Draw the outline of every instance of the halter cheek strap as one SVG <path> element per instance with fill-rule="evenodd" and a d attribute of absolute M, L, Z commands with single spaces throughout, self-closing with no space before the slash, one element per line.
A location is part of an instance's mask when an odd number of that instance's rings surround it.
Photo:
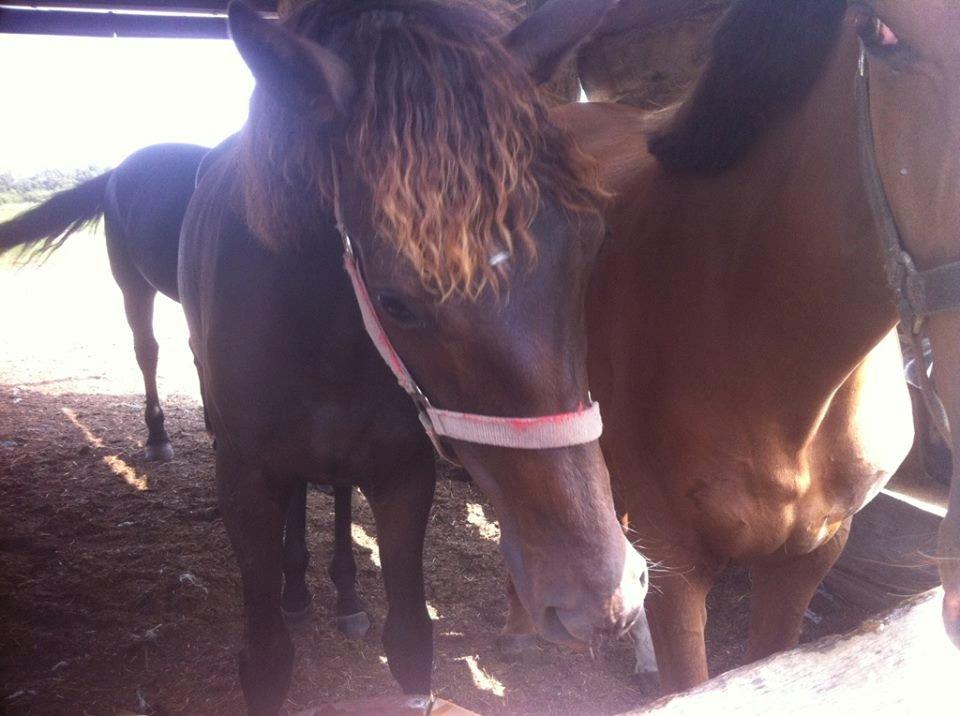
<path fill-rule="evenodd" d="M 406 393 L 410 396 L 418 410 L 420 421 L 440 456 L 449 462 L 456 463 L 440 440 L 444 437 L 470 443 L 508 448 L 537 450 L 568 447 L 593 442 L 601 436 L 603 429 L 598 402 L 590 401 L 589 405 L 573 412 L 528 418 L 515 418 L 488 416 L 440 409 L 433 407 L 412 376 L 392 344 L 380 321 L 361 273 L 353 246 L 342 220 L 337 172 L 334 170 L 334 209 L 337 227 L 344 244 L 344 264 L 360 309 L 365 330 L 382 358 Z"/>
<path fill-rule="evenodd" d="M 876 158 L 876 149 L 871 110 L 867 52 L 861 40 L 856 92 L 857 96 L 858 128 L 860 162 L 868 200 L 883 243 L 886 279 L 889 287 L 894 294 L 901 323 L 910 336 L 917 366 L 915 374 L 927 408 L 943 438 L 950 444 L 950 427 L 946 413 L 929 376 L 930 364 L 922 344 L 928 317 L 936 314 L 960 311 L 960 262 L 954 262 L 923 271 L 918 270 L 905 246 L 882 180 Z"/>

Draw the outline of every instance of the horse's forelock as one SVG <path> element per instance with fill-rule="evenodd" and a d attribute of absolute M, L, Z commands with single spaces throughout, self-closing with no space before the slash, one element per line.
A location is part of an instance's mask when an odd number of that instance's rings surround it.
<path fill-rule="evenodd" d="M 499 15 L 465 5 L 443 5 L 428 0 L 400 3 L 393 0 L 352 1 L 330 0 L 311 6 L 338 24 L 326 26 L 306 8 L 291 20 L 293 28 L 340 51 L 356 72 L 361 91 L 345 125 L 335 129 L 355 171 L 372 192 L 375 230 L 416 268 L 424 285 L 441 298 L 456 294 L 474 298 L 487 287 L 502 288 L 504 266 L 492 267 L 489 258 L 503 250 L 530 263 L 538 252 L 530 227 L 544 190 L 571 211 L 592 211 L 600 194 L 592 165 L 551 125 L 535 86 L 497 39 L 505 30 Z M 329 142 L 318 141 L 317 128 L 306 119 L 289 116 L 265 99 L 253 105 L 247 136 L 247 221 L 266 243 L 282 249 L 305 232 L 301 194 L 331 198 Z"/>

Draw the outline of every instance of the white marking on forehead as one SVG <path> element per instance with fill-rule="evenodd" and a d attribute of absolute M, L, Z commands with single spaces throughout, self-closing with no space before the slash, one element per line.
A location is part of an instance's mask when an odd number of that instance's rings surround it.
<path fill-rule="evenodd" d="M 491 267 L 495 267 L 509 260 L 510 256 L 509 252 L 505 251 L 501 251 L 493 255 L 489 260 L 489 264 Z"/>

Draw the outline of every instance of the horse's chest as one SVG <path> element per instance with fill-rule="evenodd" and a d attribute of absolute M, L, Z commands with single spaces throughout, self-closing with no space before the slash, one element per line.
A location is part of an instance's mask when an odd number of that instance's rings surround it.
<path fill-rule="evenodd" d="M 809 441 L 797 447 L 772 430 L 739 453 L 685 471 L 684 488 L 675 496 L 699 533 L 713 549 L 733 559 L 748 559 L 784 550 L 794 554 L 810 552 L 832 537 L 842 522 L 874 498 L 898 468 L 912 445 L 912 417 L 909 400 L 902 383 L 898 362 L 896 371 L 878 371 L 874 364 L 858 369 L 834 396 Z"/>

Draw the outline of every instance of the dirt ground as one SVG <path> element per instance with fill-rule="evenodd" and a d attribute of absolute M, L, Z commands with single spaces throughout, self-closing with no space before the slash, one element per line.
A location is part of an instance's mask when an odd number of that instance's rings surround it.
<path fill-rule="evenodd" d="M 158 305 L 157 326 L 161 347 L 160 388 L 177 458 L 164 465 L 143 463 L 142 385 L 122 313 L 119 292 L 109 276 L 101 237 L 79 236 L 39 270 L 0 268 L 0 701 L 0 712 L 48 714 L 229 714 L 242 712 L 235 657 L 239 634 L 240 600 L 238 572 L 214 505 L 212 451 L 202 423 L 195 378 L 178 307 L 165 299 Z M 425 558 L 428 597 L 435 614 L 435 694 L 484 714 L 614 714 L 645 701 L 634 680 L 631 643 L 609 643 L 590 655 L 567 653 L 549 645 L 519 662 L 502 662 L 492 648 L 505 608 L 494 518 L 482 497 L 470 484 L 441 480 L 431 519 Z M 374 628 L 363 642 L 348 642 L 332 628 L 333 591 L 324 570 L 332 533 L 332 501 L 320 492 L 310 494 L 308 539 L 314 560 L 308 580 L 316 596 L 312 619 L 293 630 L 297 663 L 287 706 L 290 712 L 325 701 L 397 693 L 378 640 L 385 608 L 369 509 L 360 501 L 354 533 L 361 589 L 375 620 Z M 710 666 L 714 673 L 739 664 L 747 621 L 746 574 L 733 569 L 710 595 Z M 814 600 L 806 639 L 851 628 L 865 616 L 819 596 Z"/>

